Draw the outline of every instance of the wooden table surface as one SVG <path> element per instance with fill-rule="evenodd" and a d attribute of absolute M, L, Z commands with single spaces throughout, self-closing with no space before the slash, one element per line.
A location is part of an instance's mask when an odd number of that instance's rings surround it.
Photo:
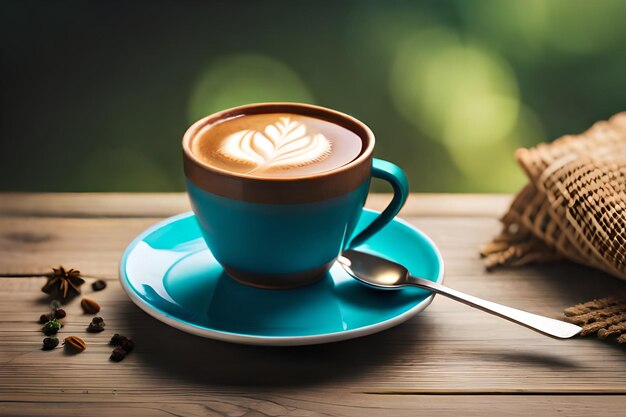
<path fill-rule="evenodd" d="M 184 194 L 4 194 L 0 195 L 0 415 L 80 415 L 135 416 L 152 415 L 303 416 L 326 415 L 372 416 L 535 415 L 613 416 L 626 414 L 626 349 L 594 338 L 554 340 L 439 296 L 428 309 L 406 323 L 382 333 L 340 343 L 305 347 L 273 348 L 235 345 L 199 338 L 168 327 L 139 310 L 122 291 L 117 279 L 118 260 L 127 244 L 144 229 L 163 218 L 190 209 Z M 446 284 L 481 297 L 557 318 L 566 306 L 624 289 L 624 283 L 603 273 L 566 262 L 485 273 L 477 249 L 499 231 L 498 217 L 505 211 L 511 196 L 447 195 L 412 195 L 400 216 L 430 235 L 441 249 L 446 265 Z M 97 335 L 83 332 L 90 317 L 82 315 L 78 301 L 69 304 L 66 324 L 58 336 L 83 335 L 90 349 L 72 357 L 61 350 L 42 352 L 39 315 L 46 312 L 47 302 L 40 290 L 51 267 L 59 264 L 80 269 L 84 274 L 107 279 L 108 289 L 92 294 L 89 279 L 83 291 L 100 302 L 108 330 Z M 134 337 L 137 349 L 121 363 L 109 362 L 108 338 L 117 332 Z M 390 197 L 373 194 L 367 206 L 380 209 Z"/>

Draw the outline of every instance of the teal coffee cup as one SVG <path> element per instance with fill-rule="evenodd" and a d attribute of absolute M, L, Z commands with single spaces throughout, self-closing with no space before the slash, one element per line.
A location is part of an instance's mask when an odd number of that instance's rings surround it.
<path fill-rule="evenodd" d="M 408 184 L 405 174 L 397 165 L 372 157 L 375 142 L 374 133 L 364 124 L 351 116 L 326 108 L 298 103 L 261 103 L 232 108 L 203 118 L 189 128 L 183 137 L 183 158 L 187 192 L 208 248 L 230 277 L 244 284 L 269 289 L 293 288 L 313 283 L 325 275 L 343 250 L 363 244 L 396 216 L 408 196 Z M 369 226 L 355 235 L 355 227 L 362 212 L 372 177 L 383 179 L 392 185 L 394 194 L 391 203 Z"/>

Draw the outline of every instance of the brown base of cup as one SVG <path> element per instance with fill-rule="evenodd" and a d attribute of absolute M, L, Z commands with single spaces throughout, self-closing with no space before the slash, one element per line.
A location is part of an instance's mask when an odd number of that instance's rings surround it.
<path fill-rule="evenodd" d="M 280 274 L 254 274 L 243 271 L 224 265 L 222 265 L 227 274 L 232 278 L 238 282 L 245 285 L 263 289 L 270 289 L 281 290 L 298 288 L 312 284 L 322 279 L 335 261 L 326 264 L 318 268 L 313 269 L 296 273 Z"/>

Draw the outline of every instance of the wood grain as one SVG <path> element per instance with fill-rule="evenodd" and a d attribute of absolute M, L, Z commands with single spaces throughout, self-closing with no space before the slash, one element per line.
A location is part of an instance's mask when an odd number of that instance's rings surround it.
<path fill-rule="evenodd" d="M 128 416 L 284 416 L 331 416 L 414 417 L 418 415 L 433 417 L 446 417 L 459 415 L 483 417 L 488 416 L 558 416 L 578 417 L 623 415 L 624 397 L 551 395 L 545 396 L 508 395 L 502 396 L 451 395 L 393 396 L 376 397 L 355 394 L 348 398 L 336 393 L 310 394 L 306 396 L 294 394 L 270 394 L 251 392 L 233 396 L 207 394 L 200 397 L 171 398 L 167 402 L 156 396 L 144 396 L 142 401 L 120 401 L 117 397 L 95 394 L 84 394 L 79 402 L 51 402 L 33 403 L 28 398 L 25 402 L 13 401 L 1 404 L 7 415 L 15 416 L 52 415 L 66 416 L 70 415 L 109 416 L 113 415 Z M 82 399 L 95 396 L 100 397 L 93 401 Z"/>
<path fill-rule="evenodd" d="M 165 217 L 191 210 L 186 193 L 39 193 L 0 193 L 0 216 L 33 217 L 71 217 L 75 218 L 92 217 Z M 496 217 L 501 215 L 511 202 L 511 195 L 425 194 L 414 194 L 408 200 L 401 213 L 406 216 L 482 216 Z M 370 194 L 367 205 L 371 208 L 381 210 L 391 199 L 391 195 L 383 194 Z"/>
<path fill-rule="evenodd" d="M 132 304 L 116 281 L 118 260 L 124 248 L 137 233 L 163 217 L 188 209 L 184 197 L 178 194 L 132 195 L 23 195 L 0 195 L 0 415 L 307 415 L 435 416 L 463 415 L 621 415 L 626 403 L 626 349 L 594 339 L 553 340 L 441 297 L 417 317 L 396 328 L 360 339 L 326 345 L 290 348 L 263 348 L 228 344 L 195 337 L 172 329 L 146 315 Z M 454 196 L 413 196 L 402 215 L 434 238 L 446 261 L 446 283 L 461 290 L 513 306 L 556 317 L 568 305 L 625 288 L 622 281 L 581 266 L 565 263 L 485 273 L 476 249 L 499 230 L 495 205 L 504 210 L 509 197 Z M 78 268 L 89 275 L 108 278 L 108 289 L 93 294 L 87 284 L 84 291 L 100 303 L 108 330 L 97 335 L 84 332 L 91 317 L 82 314 L 78 301 L 68 304 L 66 324 L 58 336 L 80 335 L 90 346 L 83 354 L 68 356 L 60 349 L 48 353 L 40 350 L 42 335 L 37 319 L 46 309 L 47 301 L 39 289 L 46 279 L 34 276 L 59 263 Z M 138 348 L 121 363 L 110 363 L 108 339 L 116 332 L 133 336 Z M 375 196 L 369 203 L 380 208 L 389 196 Z M 465 217 L 462 207 L 469 207 Z"/>

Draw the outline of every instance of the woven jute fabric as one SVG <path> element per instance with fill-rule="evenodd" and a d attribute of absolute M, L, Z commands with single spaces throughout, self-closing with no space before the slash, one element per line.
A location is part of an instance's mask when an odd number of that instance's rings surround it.
<path fill-rule="evenodd" d="M 529 178 L 529 182 L 516 196 L 509 210 L 502 219 L 503 227 L 502 233 L 480 251 L 487 267 L 491 268 L 501 265 L 517 266 L 533 262 L 542 262 L 560 258 L 564 258 L 605 271 L 626 280 L 626 111 L 612 117 L 607 121 L 598 122 L 582 134 L 565 136 L 547 144 L 541 144 L 531 149 L 519 149 L 516 153 L 516 159 Z"/>
<path fill-rule="evenodd" d="M 598 338 L 602 339 L 615 338 L 619 344 L 626 344 L 626 293 L 623 294 L 594 300 L 565 309 L 564 313 L 567 321 L 580 325 L 583 329 L 580 336 L 585 336 L 596 334 Z"/>

